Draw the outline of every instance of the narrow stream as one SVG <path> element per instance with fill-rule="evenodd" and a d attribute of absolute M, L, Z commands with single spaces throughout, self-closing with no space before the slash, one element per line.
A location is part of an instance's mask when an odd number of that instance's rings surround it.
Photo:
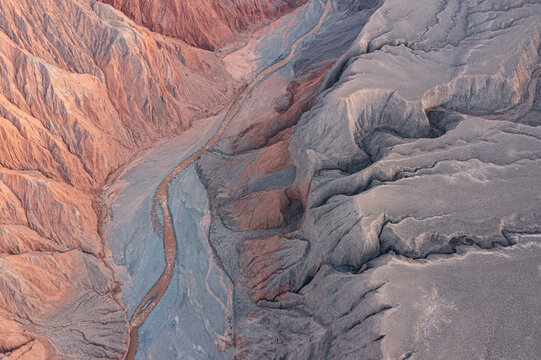
<path fill-rule="evenodd" d="M 325 3 L 319 0 L 323 10 L 318 22 L 311 30 L 299 38 L 292 44 L 288 55 L 260 72 L 250 82 L 237 96 L 228 109 L 214 135 L 197 151 L 178 164 L 163 180 L 159 185 L 153 197 L 153 202 L 160 208 L 163 219 L 163 243 L 165 259 L 165 266 L 163 273 L 139 303 L 132 316 L 131 320 L 130 341 L 126 359 L 130 360 L 134 359 L 138 344 L 138 330 L 162 298 L 166 291 L 171 281 L 175 267 L 175 263 L 178 255 L 178 244 L 168 200 L 168 186 L 178 175 L 199 159 L 201 155 L 218 142 L 231 122 L 239 112 L 243 104 L 254 88 L 270 75 L 289 63 L 302 49 L 303 42 L 308 38 L 318 32 L 325 18 L 332 8 L 330 0 Z"/>

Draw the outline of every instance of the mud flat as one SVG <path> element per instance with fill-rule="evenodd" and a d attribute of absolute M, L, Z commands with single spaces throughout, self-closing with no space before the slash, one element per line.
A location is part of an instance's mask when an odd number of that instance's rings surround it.
<path fill-rule="evenodd" d="M 209 284 L 209 289 L 218 292 L 221 281 L 225 281 L 212 259 L 212 253 L 208 247 L 205 228 L 209 221 L 207 198 L 193 170 L 177 178 L 169 190 L 174 194 L 169 205 L 174 216 L 177 235 L 191 240 L 180 245 L 181 259 L 187 258 L 186 262 L 177 263 L 171 283 L 157 309 L 150 315 L 141 328 L 137 358 L 146 358 L 156 352 L 155 347 L 159 347 L 161 354 L 157 358 L 167 358 L 163 345 L 167 341 L 166 349 L 171 345 L 170 354 L 177 354 L 189 357 L 215 357 L 221 354 L 215 342 L 205 331 L 205 323 L 198 324 L 193 318 L 194 314 L 207 314 L 223 326 L 228 327 L 228 310 L 212 303 L 214 297 L 200 293 L 208 288 L 202 284 Z M 117 267 L 118 280 L 122 282 L 123 301 L 130 317 L 140 301 L 160 276 L 165 266 L 163 240 L 154 233 L 151 215 L 153 193 L 163 178 L 154 174 L 168 174 L 185 158 L 202 146 L 217 128 L 221 116 L 217 116 L 200 122 L 187 132 L 164 143 L 137 159 L 109 189 L 114 197 L 111 207 L 112 218 L 104 227 L 107 237 L 107 243 L 111 250 Z M 187 193 L 178 185 L 181 180 L 190 185 Z M 227 304 L 228 294 L 214 294 Z M 191 345 L 176 348 L 183 339 Z M 190 327 L 180 327 L 181 322 L 190 323 Z M 179 338 L 177 331 L 188 331 Z M 180 220 L 185 218 L 189 219 L 185 223 Z M 166 340 L 173 336 L 175 341 Z"/>

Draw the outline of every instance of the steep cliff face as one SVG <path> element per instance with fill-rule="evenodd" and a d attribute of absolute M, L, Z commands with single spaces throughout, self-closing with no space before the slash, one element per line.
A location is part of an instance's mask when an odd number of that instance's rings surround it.
<path fill-rule="evenodd" d="M 305 0 L 225 0 L 164 0 L 99 0 L 111 5 L 120 10 L 136 22 L 162 34 L 181 39 L 192 45 L 206 49 L 216 49 L 235 39 L 238 33 L 246 30 L 251 27 L 259 27 L 266 22 L 286 13 L 307 1 Z"/>
<path fill-rule="evenodd" d="M 133 155 L 159 138 L 180 132 L 190 126 L 191 121 L 221 109 L 235 88 L 220 67 L 220 62 L 213 54 L 191 47 L 180 40 L 165 37 L 138 26 L 110 6 L 91 0 L 29 0 L 25 1 L 3 1 L 0 5 L 0 188 L 0 311 L 1 331 L 10 335 L 0 336 L 0 357 L 27 358 L 99 358 L 119 358 L 125 349 L 127 333 L 126 314 L 116 297 L 120 288 L 115 279 L 98 231 L 97 197 L 107 176 Z"/>

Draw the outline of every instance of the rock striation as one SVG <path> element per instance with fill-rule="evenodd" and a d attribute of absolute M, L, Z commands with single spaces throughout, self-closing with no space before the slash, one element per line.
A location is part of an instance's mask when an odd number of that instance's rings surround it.
<path fill-rule="evenodd" d="M 134 358 L 196 358 L 228 359 L 238 356 L 235 313 L 239 297 L 233 298 L 238 289 L 232 279 L 238 282 L 236 275 L 229 272 L 237 250 L 226 242 L 209 241 L 213 233 L 211 220 L 216 211 L 210 207 L 209 194 L 214 201 L 223 196 L 225 205 L 237 195 L 255 193 L 254 198 L 244 201 L 245 211 L 231 205 L 232 221 L 240 220 L 240 226 L 268 227 L 267 222 L 283 223 L 288 217 L 273 211 L 275 206 L 287 206 L 289 200 L 281 194 L 280 186 L 287 185 L 294 179 L 287 142 L 293 126 L 313 101 L 326 72 L 340 53 L 346 50 L 374 8 L 369 7 L 363 11 L 350 11 L 346 2 L 336 4 L 341 11 L 323 11 L 324 4 L 316 0 L 279 19 L 254 33 L 244 47 L 224 56 L 225 67 L 238 79 L 248 79 L 277 61 L 292 49 L 303 46 L 302 59 L 308 59 L 328 43 L 334 44 L 313 62 L 295 59 L 260 82 L 247 97 L 237 116 L 233 118 L 216 147 L 205 155 L 197 166 L 191 165 L 169 184 L 167 200 L 178 244 L 178 256 L 172 278 L 161 300 L 138 330 L 138 345 Z M 110 219 L 104 226 L 106 243 L 112 251 L 116 267 L 117 280 L 122 282 L 122 300 L 129 316 L 160 277 L 164 268 L 164 247 L 161 235 L 161 209 L 153 200 L 154 190 L 175 167 L 200 149 L 212 137 L 223 117 L 223 113 L 196 123 L 184 133 L 143 154 L 127 166 L 115 182 L 106 188 L 112 202 Z M 318 24 L 325 13 L 317 38 L 300 44 L 297 40 Z M 227 63 L 245 53 L 253 53 L 246 66 L 229 67 Z M 250 224 L 249 215 L 253 207 L 258 214 L 271 214 L 268 219 L 257 218 L 258 224 Z M 348 34 L 332 32 L 333 28 L 350 28 Z M 249 250 L 256 255 L 262 250 L 253 245 Z M 266 186 L 275 186 L 269 196 Z M 217 196 L 215 186 L 224 188 Z M 265 200 L 257 201 L 256 195 L 260 195 Z M 205 187 L 211 180 L 213 186 Z M 243 218 L 235 219 L 238 213 Z"/>
<path fill-rule="evenodd" d="M 449 292 L 459 279 L 450 275 L 447 282 L 426 273 L 432 268 L 441 275 L 447 265 L 437 265 L 444 253 L 447 264 L 463 264 L 473 271 L 493 271 L 494 279 L 502 279 L 513 261 L 487 270 L 491 260 L 497 263 L 498 251 L 535 268 L 540 262 L 523 247 L 538 255 L 540 226 L 541 129 L 540 124 L 541 9 L 538 2 L 507 0 L 494 2 L 449 0 L 419 4 L 389 0 L 378 5 L 351 46 L 328 71 L 316 97 L 292 129 L 266 138 L 244 151 L 223 153 L 228 147 L 202 157 L 199 167 L 216 213 L 211 230 L 211 239 L 221 250 L 222 261 L 236 284 L 236 348 L 241 358 L 349 359 L 414 358 L 417 349 L 419 357 L 465 359 L 466 349 L 449 354 L 441 344 L 452 344 L 457 332 L 465 331 L 474 336 L 467 318 L 472 312 L 452 312 L 453 320 L 463 325 L 446 327 L 448 333 L 418 331 L 415 339 L 404 340 L 405 323 L 396 332 L 390 319 L 407 319 L 416 298 L 400 298 L 404 288 L 392 278 L 405 267 L 418 267 L 425 277 L 414 284 L 430 294 L 432 286 L 437 293 L 425 304 L 444 304 L 434 321 L 449 321 L 451 304 L 466 304 L 464 299 Z M 475 316 L 497 333 L 499 337 L 471 339 L 484 349 L 504 349 L 505 339 L 522 339 L 520 347 L 511 357 L 526 358 L 539 351 L 525 328 L 502 329 L 488 320 L 499 315 L 503 302 Z M 510 282 L 484 281 L 478 276 L 467 285 L 488 294 L 513 292 Z M 531 296 L 540 296 L 539 291 L 523 288 L 526 298 L 501 298 L 522 309 L 524 316 L 535 317 L 540 307 L 531 305 Z M 539 289 L 539 275 L 534 271 L 528 280 Z M 245 142 L 242 132 L 237 139 L 223 141 L 238 144 Z M 457 253 L 478 252 L 460 260 Z M 484 259 L 477 269 L 473 258 Z M 520 250 L 501 250 L 518 246 Z M 246 130 L 253 137 L 253 127 Z M 427 309 L 422 316 L 431 316 Z"/>
<path fill-rule="evenodd" d="M 117 359 L 123 356 L 127 344 L 128 327 L 125 309 L 120 300 L 120 284 L 115 279 L 110 253 L 103 245 L 99 230 L 100 216 L 98 197 L 108 176 L 136 153 L 146 148 L 158 139 L 181 132 L 190 127 L 193 120 L 217 112 L 228 100 L 236 86 L 214 54 L 194 48 L 180 40 L 166 37 L 138 26 L 121 13 L 109 6 L 92 0 L 3 1 L 0 5 L 0 140 L 3 145 L 0 155 L 0 325 L 0 358 L 17 359 Z"/>
<path fill-rule="evenodd" d="M 541 237 L 541 4 L 534 0 L 447 0 L 412 2 L 396 0 L 261 1 L 173 0 L 9 0 L 0 2 L 0 170 L 0 359 L 120 359 L 127 353 L 130 314 L 164 269 L 159 217 L 152 199 L 156 187 L 179 162 L 195 153 L 215 131 L 231 98 L 259 71 L 283 59 L 297 39 L 318 24 L 318 31 L 298 44 L 299 55 L 259 83 L 216 144 L 170 183 L 168 198 L 180 252 L 167 293 L 140 330 L 137 358 L 342 359 L 539 358 Z M 158 140 L 179 135 L 150 148 Z"/>
<path fill-rule="evenodd" d="M 105 3 L 109 4 L 120 10 L 137 23 L 161 34 L 181 39 L 194 46 L 209 50 L 215 50 L 237 39 L 240 33 L 257 28 L 287 13 L 306 2 L 306 0 L 206 0 L 150 0 L 99 0 Z"/>

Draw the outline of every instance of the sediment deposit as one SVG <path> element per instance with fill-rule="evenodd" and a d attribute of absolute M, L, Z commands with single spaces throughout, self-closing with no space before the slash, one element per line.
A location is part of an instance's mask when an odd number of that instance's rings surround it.
<path fill-rule="evenodd" d="M 259 1 L 9 0 L 0 3 L 0 219 L 0 359 L 118 359 L 127 356 L 131 326 L 139 329 L 135 358 L 252 359 L 457 359 L 484 358 L 534 359 L 540 357 L 541 267 L 541 4 L 526 0 L 450 0 L 411 2 L 396 0 Z M 163 238 L 164 228 L 178 253 L 166 262 Z M 169 263 L 169 272 L 162 292 L 149 292 Z"/>

